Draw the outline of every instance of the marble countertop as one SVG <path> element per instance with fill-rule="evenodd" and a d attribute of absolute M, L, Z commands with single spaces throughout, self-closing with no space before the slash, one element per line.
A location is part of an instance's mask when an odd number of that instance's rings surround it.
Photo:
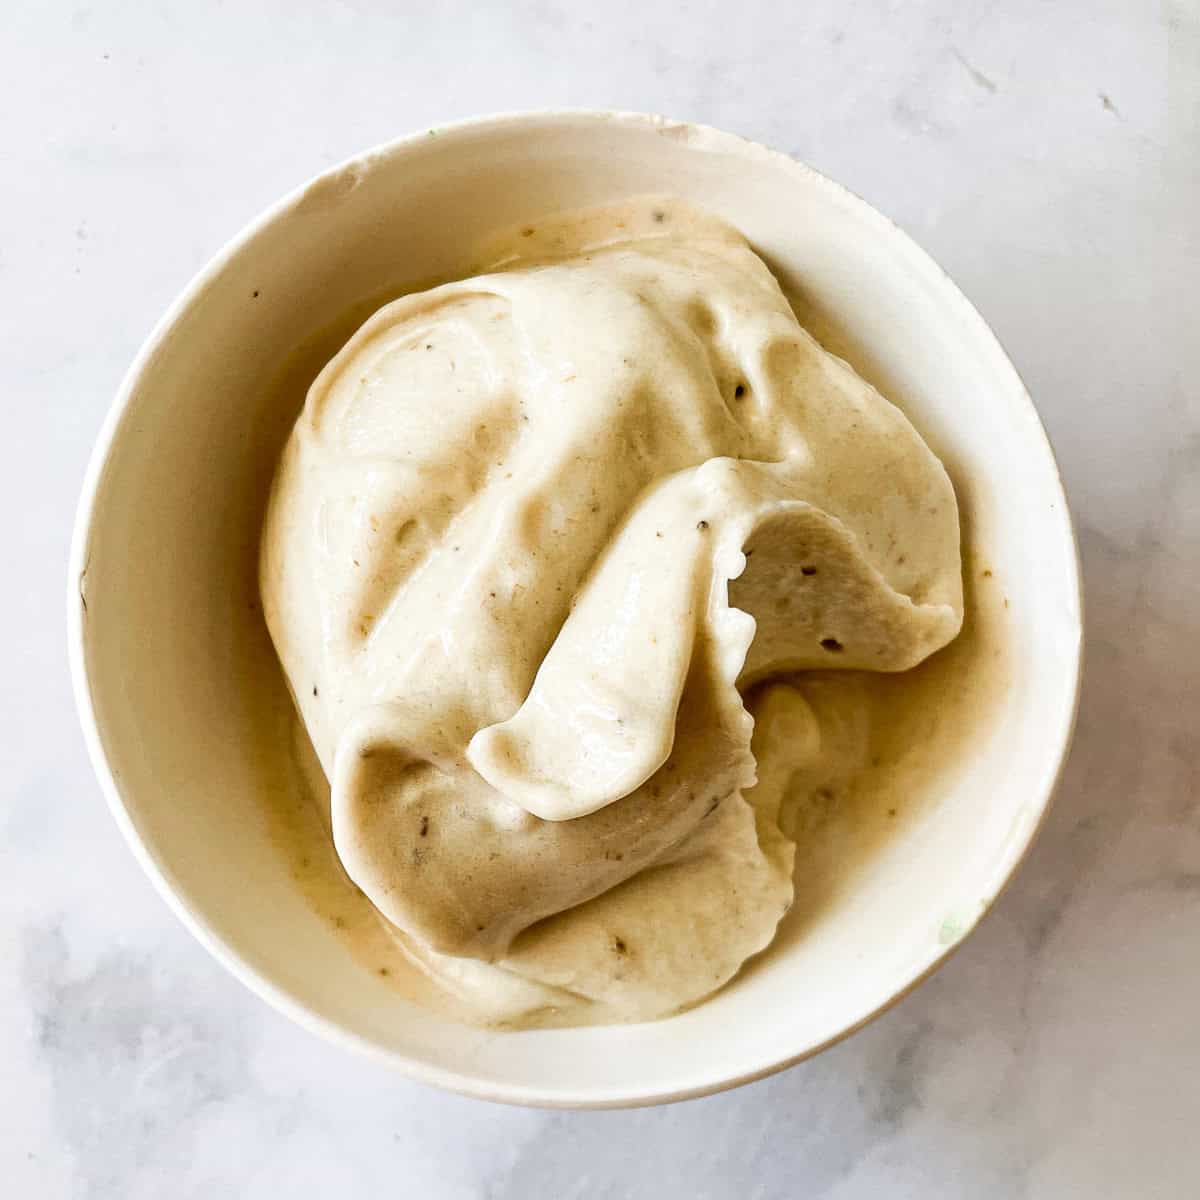
<path fill-rule="evenodd" d="M 10 1197 L 396 1196 L 520 1200 L 530 1197 L 949 1198 L 1194 1197 L 1200 1194 L 1200 412 L 1196 293 L 1200 277 L 1200 10 L 1189 0 L 1073 0 L 1052 5 L 976 0 L 688 3 L 672 0 L 395 5 L 290 3 L 109 5 L 78 2 L 12 6 L 0 50 L 2 197 L 0 375 L 5 381 L 0 507 L 7 566 L 0 598 L 6 673 L 0 724 L 0 1176 Z M 943 263 L 998 331 L 1026 379 L 1056 445 L 1077 518 L 1086 573 L 1089 658 L 1077 742 L 1057 803 L 1030 860 L 978 933 L 938 975 L 871 1027 L 812 1061 L 734 1093 L 655 1110 L 585 1114 L 514 1110 L 432 1092 L 321 1042 L 276 1015 L 226 974 L 169 914 L 123 844 L 87 765 L 67 680 L 63 613 L 68 535 L 87 454 L 122 372 L 153 321 L 195 270 L 251 216 L 315 170 L 404 131 L 491 109 L 568 106 L 650 109 L 739 131 L 805 158 L 892 215 Z"/>

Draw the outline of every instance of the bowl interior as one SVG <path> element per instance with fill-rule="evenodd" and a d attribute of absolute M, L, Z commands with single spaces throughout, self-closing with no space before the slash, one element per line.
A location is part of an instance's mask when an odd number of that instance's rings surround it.
<path fill-rule="evenodd" d="M 89 478 L 77 541 L 73 649 L 84 723 L 106 788 L 143 861 L 192 928 L 239 976 L 303 1022 L 389 1057 L 423 1079 L 486 1096 L 539 1103 L 610 1104 L 693 1094 L 768 1071 L 852 1029 L 927 971 L 974 924 L 1014 868 L 1040 820 L 1069 736 L 1078 676 L 1079 620 L 1075 552 L 1061 488 L 1045 438 L 1016 374 L 978 315 L 920 249 L 865 204 L 806 168 L 727 135 L 635 117 L 570 114 L 490 119 L 420 135 L 324 176 L 271 212 L 226 250 L 168 313 L 132 371 Z M 254 566 L 263 503 L 274 460 L 311 378 L 364 315 L 385 298 L 468 270 L 478 246 L 502 229 L 559 210 L 650 192 L 680 195 L 724 216 L 742 229 L 780 277 L 806 323 L 906 410 L 952 471 L 968 531 L 977 639 L 1004 667 L 986 717 L 923 804 L 874 845 L 869 862 L 820 897 L 771 952 L 711 1001 L 670 1020 L 639 1026 L 498 1034 L 466 1029 L 403 1001 L 356 962 L 298 889 L 263 813 L 263 795 L 290 787 L 282 686 L 257 605 Z"/>

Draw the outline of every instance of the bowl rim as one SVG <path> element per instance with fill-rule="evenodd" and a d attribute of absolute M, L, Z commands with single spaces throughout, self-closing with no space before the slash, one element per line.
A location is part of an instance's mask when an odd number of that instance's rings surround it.
<path fill-rule="evenodd" d="M 124 840 L 168 907 L 215 959 L 252 992 L 304 1028 L 333 1043 L 383 1063 L 415 1081 L 478 1099 L 543 1108 L 602 1109 L 646 1106 L 695 1098 L 746 1084 L 788 1068 L 842 1041 L 899 1003 L 944 964 L 992 910 L 1020 868 L 1044 824 L 1066 764 L 1078 716 L 1083 664 L 1083 592 L 1078 540 L 1053 447 L 1028 390 L 995 332 L 949 275 L 908 233 L 859 195 L 795 157 L 746 138 L 704 124 L 634 111 L 581 108 L 546 108 L 475 115 L 417 131 L 375 145 L 317 173 L 251 219 L 211 257 L 185 285 L 151 329 L 123 377 L 99 431 L 85 473 L 74 521 L 67 579 L 67 641 L 73 693 L 91 765 Z M 1066 558 L 1076 640 L 1070 663 L 1072 693 L 1046 743 L 1055 746 L 1035 790 L 1041 808 L 1021 840 L 1012 842 L 1001 862 L 998 881 L 970 928 L 960 938 L 941 948 L 908 983 L 826 1039 L 780 1053 L 737 1072 L 719 1072 L 682 1088 L 659 1083 L 644 1088 L 548 1089 L 498 1082 L 413 1059 L 312 1010 L 253 966 L 182 898 L 169 866 L 141 835 L 109 763 L 92 695 L 86 647 L 86 581 L 96 501 L 110 464 L 111 453 L 141 375 L 195 299 L 258 234 L 293 208 L 311 188 L 363 164 L 400 155 L 434 135 L 451 137 L 565 123 L 621 126 L 683 133 L 690 143 L 721 152 L 750 155 L 835 193 L 841 202 L 900 246 L 947 290 L 965 318 L 1011 372 L 1016 388 L 1011 402 L 1031 418 L 1030 437 L 1040 436 L 1058 489 L 1057 517 L 1070 552 Z"/>

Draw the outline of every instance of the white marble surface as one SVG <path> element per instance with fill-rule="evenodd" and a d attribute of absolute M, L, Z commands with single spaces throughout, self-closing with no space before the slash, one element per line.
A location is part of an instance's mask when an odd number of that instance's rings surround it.
<path fill-rule="evenodd" d="M 1194 1197 L 1200 1194 L 1200 409 L 1196 328 L 1200 194 L 1200 7 L 1192 0 L 854 2 L 611 0 L 604 4 L 279 3 L 8 4 L 1 41 L 0 368 L 7 435 L 0 442 L 0 508 L 6 561 L 0 605 L 5 680 L 0 692 L 0 1193 L 14 1197 L 548 1197 L 931 1198 Z M 69 527 L 87 453 L 122 371 L 154 319 L 196 268 L 251 215 L 318 168 L 401 132 L 482 110 L 560 105 L 649 108 L 738 130 L 798 154 L 857 190 L 903 224 L 949 269 L 999 332 L 1026 378 L 1057 447 L 1079 523 L 1087 580 L 1089 664 L 1077 745 L 1049 825 L 1016 882 L 975 936 L 939 975 L 866 1031 L 808 1064 L 731 1094 L 658 1110 L 589 1114 L 510 1110 L 424 1090 L 318 1041 L 274 1014 L 226 975 L 170 916 L 119 839 L 86 761 L 68 690 L 62 612 Z"/>

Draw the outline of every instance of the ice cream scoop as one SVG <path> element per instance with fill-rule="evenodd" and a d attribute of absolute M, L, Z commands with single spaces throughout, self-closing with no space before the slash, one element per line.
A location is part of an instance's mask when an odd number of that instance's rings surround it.
<path fill-rule="evenodd" d="M 677 202 L 654 198 L 521 230 L 498 269 L 389 303 L 365 323 L 315 381 L 285 452 L 269 505 L 260 563 L 264 613 L 302 718 L 331 785 L 332 835 L 345 868 L 428 971 L 476 1001 L 482 1020 L 516 1020 L 543 1007 L 580 1005 L 592 1019 L 640 1019 L 673 1011 L 711 993 L 769 941 L 791 898 L 791 844 L 778 825 L 788 775 L 820 753 L 820 719 L 795 681 L 811 668 L 904 671 L 953 639 L 963 620 L 958 515 L 947 473 L 901 412 L 802 330 L 771 273 L 736 230 Z M 759 704 L 760 735 L 743 699 L 748 687 L 777 679 Z"/>

